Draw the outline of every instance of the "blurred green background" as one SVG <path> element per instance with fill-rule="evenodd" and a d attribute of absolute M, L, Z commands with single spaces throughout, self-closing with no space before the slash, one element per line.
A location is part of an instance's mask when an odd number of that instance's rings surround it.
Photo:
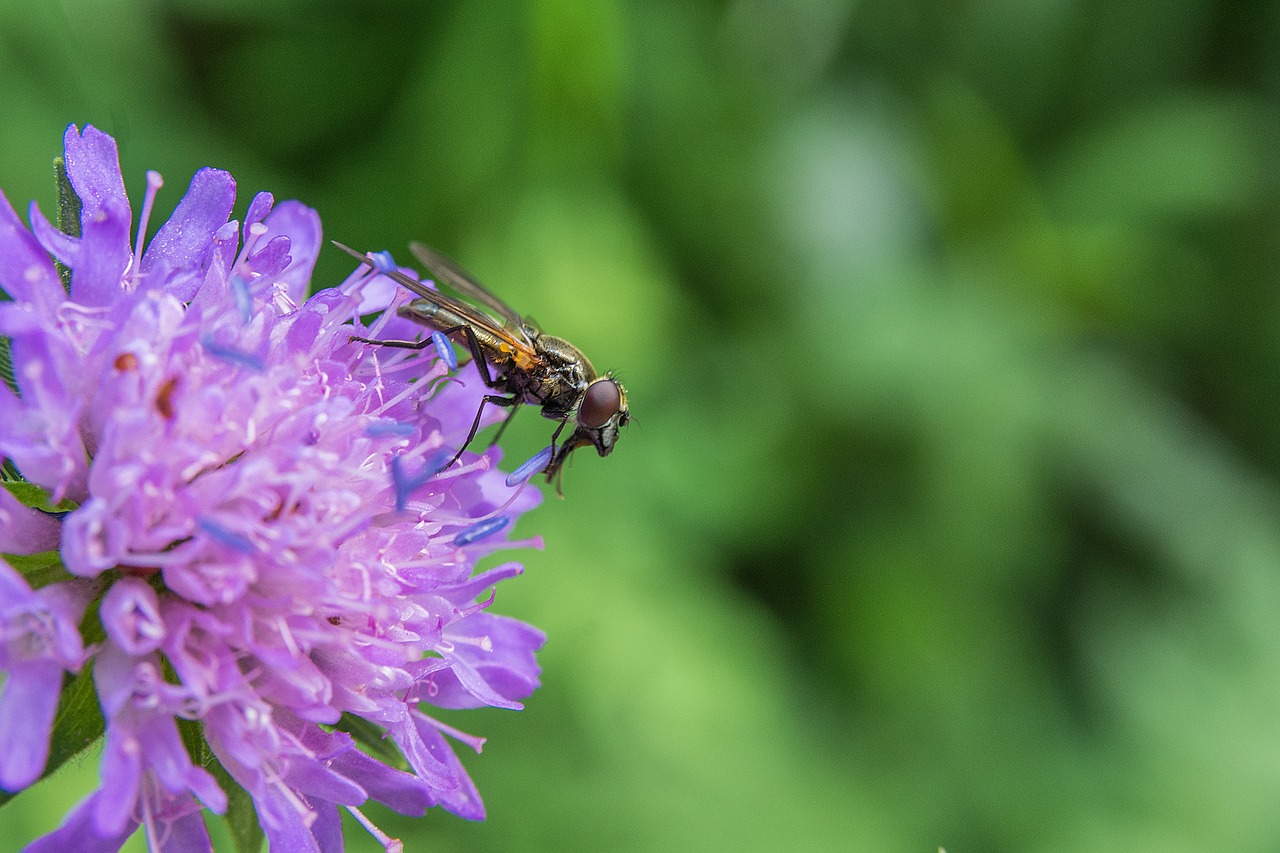
<path fill-rule="evenodd" d="M 127 183 L 138 194 L 148 167 L 166 175 L 160 208 L 171 209 L 200 165 L 232 169 L 242 190 L 238 214 L 259 188 L 315 205 L 331 238 L 400 254 L 416 238 L 451 252 L 506 299 L 623 376 L 635 421 L 607 461 L 580 453 L 555 497 L 520 525 L 548 542 L 495 605 L 547 630 L 543 686 L 523 712 L 464 712 L 449 721 L 491 739 L 483 756 L 465 756 L 490 810 L 482 825 L 435 813 L 415 822 L 368 810 L 412 851 L 1091 851 L 1276 851 L 1280 831 L 1280 3 L 1219 0 L 571 0 L 308 3 L 280 0 L 0 1 L 0 184 L 16 205 L 54 200 L 49 166 L 67 122 L 91 122 L 118 136 Z M 97 780 L 93 759 L 60 773 L 0 812 L 0 850 L 47 831 Z M 507 451 L 521 460 L 546 441 L 548 423 L 528 414 L 514 423 Z M 316 282 L 335 284 L 352 264 L 328 250 Z M 379 849 L 353 822 L 350 849 Z"/>

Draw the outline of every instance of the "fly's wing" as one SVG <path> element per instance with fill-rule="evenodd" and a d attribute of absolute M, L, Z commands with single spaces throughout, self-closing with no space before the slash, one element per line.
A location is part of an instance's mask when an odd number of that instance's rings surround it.
<path fill-rule="evenodd" d="M 449 310 L 479 329 L 483 329 L 518 351 L 533 359 L 538 355 L 529 340 L 522 334 L 518 338 L 499 321 L 469 304 L 439 291 L 432 289 L 397 270 L 383 272 L 370 258 L 336 241 L 332 241 L 335 245 L 362 263 L 368 265 L 407 289 L 422 299 Z"/>
<path fill-rule="evenodd" d="M 493 311 L 508 325 L 515 330 L 521 330 L 525 324 L 524 319 L 509 306 L 477 281 L 452 259 L 437 250 L 418 242 L 412 242 L 409 247 L 412 253 L 427 270 L 457 292 L 479 303 Z"/>

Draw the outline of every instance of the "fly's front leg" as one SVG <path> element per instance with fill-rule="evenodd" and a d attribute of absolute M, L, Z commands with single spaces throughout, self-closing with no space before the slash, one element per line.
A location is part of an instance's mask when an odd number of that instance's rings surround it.
<path fill-rule="evenodd" d="M 554 451 L 556 444 L 558 438 L 568 422 L 566 417 L 566 420 L 562 420 L 556 430 L 555 430 L 551 439 L 551 446 L 553 450 L 553 459 L 554 457 Z"/>
<path fill-rule="evenodd" d="M 522 401 L 516 400 L 511 407 L 511 411 L 503 421 L 490 443 L 490 446 L 497 443 L 516 413 L 519 409 Z"/>

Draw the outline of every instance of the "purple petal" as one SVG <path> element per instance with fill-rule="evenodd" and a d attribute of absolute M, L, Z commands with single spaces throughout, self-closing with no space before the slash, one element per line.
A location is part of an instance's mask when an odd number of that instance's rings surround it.
<path fill-rule="evenodd" d="M 339 811 L 333 803 L 315 803 L 316 821 L 309 827 L 322 853 L 343 853 L 344 847 L 344 842 Z"/>
<path fill-rule="evenodd" d="M 214 235 L 228 220 L 235 200 L 235 183 L 230 174 L 219 169 L 203 168 L 195 174 L 187 192 L 169 220 L 160 229 L 149 245 L 142 260 L 141 271 L 145 274 L 165 263 L 175 272 L 202 272 L 209 259 Z M 198 279 L 187 276 L 168 290 L 178 298 L 186 302 L 193 297 L 199 284 Z"/>
<path fill-rule="evenodd" d="M 333 769 L 360 785 L 372 799 L 379 801 L 398 813 L 411 816 L 422 816 L 435 802 L 430 789 L 424 781 L 413 775 L 391 767 L 376 760 L 358 749 L 351 749 L 330 760 Z"/>
<path fill-rule="evenodd" d="M 73 580 L 44 586 L 34 594 L 55 618 L 50 650 L 51 656 L 67 670 L 77 672 L 85 659 L 83 640 L 79 632 L 79 624 L 87 606 L 94 594 L 95 588 L 92 582 Z"/>
<path fill-rule="evenodd" d="M 64 565 L 72 574 L 84 577 L 92 577 L 115 566 L 123 555 L 128 534 L 123 521 L 100 498 L 91 498 L 65 518 L 62 527 L 62 549 Z"/>
<path fill-rule="evenodd" d="M 417 725 L 416 714 L 388 725 L 388 734 L 398 746 L 415 774 L 435 791 L 451 790 L 457 787 L 458 781 L 456 774 L 451 767 L 454 757 L 451 751 L 446 749 L 448 756 L 437 756 L 438 750 L 433 750 L 424 739 Z"/>
<path fill-rule="evenodd" d="M 64 136 L 64 154 L 68 177 L 86 213 L 96 212 L 110 202 L 124 205 L 126 222 L 131 219 L 115 139 L 90 125 L 86 125 L 81 134 L 74 124 L 68 126 Z"/>
<path fill-rule="evenodd" d="M 428 675 L 429 694 L 423 689 L 423 699 L 438 707 L 447 708 L 477 707 L 482 704 L 515 709 L 521 707 L 517 700 L 528 697 L 538 685 L 540 672 L 534 653 L 545 643 L 545 633 L 516 619 L 483 613 L 476 613 L 448 627 L 444 637 L 455 641 L 449 668 Z"/>
<path fill-rule="evenodd" d="M 61 524 L 54 516 L 23 505 L 6 489 L 0 487 L 0 553 L 20 555 L 34 554 L 55 549 L 61 536 Z"/>
<path fill-rule="evenodd" d="M 253 798 L 261 826 L 267 838 L 269 850 L 289 851 L 299 853 L 324 853 L 309 829 L 303 815 L 294 806 L 295 801 L 288 798 L 274 785 L 267 788 L 264 794 Z"/>
<path fill-rule="evenodd" d="M 36 780 L 44 769 L 50 746 L 50 733 L 62 683 L 63 667 L 51 660 L 42 660 L 10 668 L 0 701 L 0 785 L 10 791 L 21 790 Z"/>
<path fill-rule="evenodd" d="M 102 783 L 95 810 L 95 825 L 101 834 L 111 836 L 123 831 L 128 825 L 136 803 L 143 774 L 142 755 L 137 739 L 132 732 L 109 724 L 100 765 Z"/>
<path fill-rule="evenodd" d="M 127 203 L 108 197 L 99 208 L 91 211 L 86 209 L 82 217 L 82 233 L 71 283 L 71 300 L 87 306 L 100 307 L 109 305 L 120 296 L 124 273 L 132 257 L 129 245 L 130 215 Z"/>
<path fill-rule="evenodd" d="M 290 240 L 290 250 L 291 262 L 278 279 L 286 285 L 288 296 L 296 303 L 300 304 L 305 300 L 311 277 L 322 241 L 322 230 L 319 216 L 316 211 L 297 201 L 289 200 L 276 205 L 263 222 L 269 229 L 266 240 L 278 235 L 287 236 Z"/>
<path fill-rule="evenodd" d="M 454 789 L 438 792 L 440 804 L 449 811 L 468 820 L 485 820 L 485 811 L 483 802 L 474 784 L 443 735 L 419 714 L 413 714 L 414 720 L 418 732 L 427 748 L 436 759 L 448 766 L 459 782 Z"/>
<path fill-rule="evenodd" d="M 0 382 L 0 455 L 12 459 L 27 480 L 51 491 L 54 501 L 66 496 L 83 500 L 88 461 L 81 437 L 68 420 L 77 413 L 69 407 L 54 411 L 52 423 L 46 416 L 47 412 L 24 405 L 5 383 Z M 17 340 L 11 340 L 11 345 L 17 350 Z M 0 303 L 0 310 L 8 306 Z"/>
<path fill-rule="evenodd" d="M 284 778 L 290 787 L 303 794 L 346 805 L 359 805 L 367 799 L 367 793 L 355 783 L 338 774 L 320 762 L 303 756 L 293 756 Z"/>
<path fill-rule="evenodd" d="M 69 267 L 73 267 L 78 254 L 80 239 L 61 231 L 48 220 L 34 200 L 29 207 L 28 218 L 35 236 L 44 250 Z"/>
<path fill-rule="evenodd" d="M 478 574 L 450 590 L 448 594 L 450 599 L 456 602 L 472 601 L 484 591 L 505 579 L 521 575 L 523 571 L 523 567 L 520 563 L 508 562 Z M 545 642 L 545 635 L 540 632 L 541 638 L 540 645 Z"/>
<path fill-rule="evenodd" d="M 213 848 L 206 826 L 199 811 L 191 813 L 166 823 L 159 833 L 158 848 L 161 853 L 211 853 Z"/>
<path fill-rule="evenodd" d="M 24 849 L 24 853 L 67 853 L 72 850 L 78 853 L 114 853 L 120 849 L 137 828 L 137 822 L 128 819 L 120 832 L 107 836 L 98 835 L 95 817 L 98 802 L 102 794 L 99 789 L 79 804 L 59 829 L 38 839 Z"/>
<path fill-rule="evenodd" d="M 204 310 L 215 309 L 227 303 L 230 292 L 231 271 L 238 248 L 239 229 L 235 221 L 223 223 L 214 235 L 207 265 L 202 271 L 191 270 L 188 274 L 172 279 L 167 283 L 171 291 L 184 290 L 193 286 L 198 288 L 191 304 Z"/>
<path fill-rule="evenodd" d="M 4 194 L 0 191 L 0 288 L 16 302 L 28 302 L 37 307 L 45 317 L 52 317 L 53 310 L 66 299 L 66 292 L 51 260 L 34 237 L 24 226 Z"/>
<path fill-rule="evenodd" d="M 266 277 L 271 280 L 280 280 L 281 273 L 291 264 L 291 238 L 282 235 L 278 235 L 265 240 L 259 240 L 254 251 L 247 259 L 247 267 L 253 272 Z"/>
<path fill-rule="evenodd" d="M 262 191 L 256 194 L 251 201 L 246 214 L 244 224 L 247 236 L 249 228 L 261 221 L 269 214 L 274 203 L 274 196 L 269 192 Z"/>
<path fill-rule="evenodd" d="M 154 589 L 141 579 L 125 577 L 121 579 L 110 587 L 101 605 L 101 620 L 109 638 L 122 649 L 131 655 L 144 655 L 156 649 L 165 638 L 165 626 L 160 617 L 158 597 Z"/>

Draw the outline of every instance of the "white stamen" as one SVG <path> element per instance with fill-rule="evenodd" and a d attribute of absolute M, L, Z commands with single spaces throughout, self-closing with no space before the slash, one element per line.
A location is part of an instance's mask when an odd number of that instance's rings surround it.
<path fill-rule="evenodd" d="M 402 841 L 389 837 L 366 817 L 359 809 L 353 806 L 344 806 L 370 834 L 376 840 L 382 845 L 387 853 L 403 853 L 404 847 Z"/>
<path fill-rule="evenodd" d="M 163 177 L 157 172 L 149 169 L 146 174 L 147 184 L 137 234 L 130 283 L 130 289 L 136 289 L 140 272 L 140 267 L 143 251 L 143 246 L 150 217 L 158 190 L 163 186 Z"/>

